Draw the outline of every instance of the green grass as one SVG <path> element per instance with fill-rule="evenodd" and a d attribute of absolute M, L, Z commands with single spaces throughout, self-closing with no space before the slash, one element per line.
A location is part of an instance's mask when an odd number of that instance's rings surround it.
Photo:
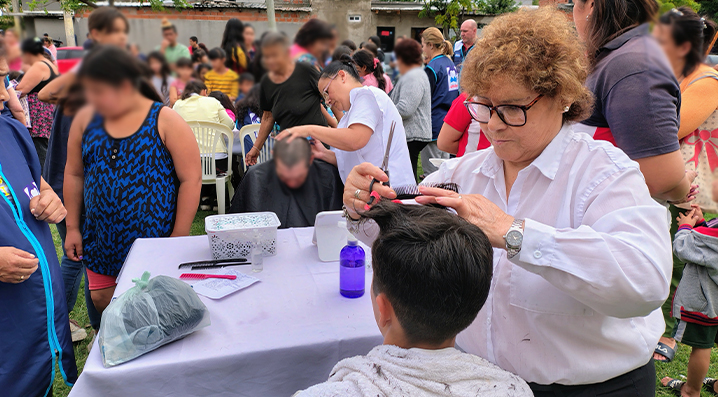
<path fill-rule="evenodd" d="M 84 279 L 79 288 L 76 304 L 70 314 L 70 318 L 78 322 L 79 326 L 84 326 L 88 333 L 88 337 L 84 340 L 74 344 L 74 351 L 78 369 L 78 373 L 82 371 L 89 353 L 89 349 L 94 333 L 90 325 L 85 300 Z M 201 235 L 205 234 L 204 227 L 204 217 L 217 213 L 209 211 L 198 211 L 191 228 L 191 235 Z M 56 376 L 54 386 L 54 396 L 64 397 L 68 395 L 71 388 L 64 383 L 58 369 Z M 58 257 L 58 260 L 62 255 L 61 241 L 55 226 L 51 226 L 53 238 Z"/>

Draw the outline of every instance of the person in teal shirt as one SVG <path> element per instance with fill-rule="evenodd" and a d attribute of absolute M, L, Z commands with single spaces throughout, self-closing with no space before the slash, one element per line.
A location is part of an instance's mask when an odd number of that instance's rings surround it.
<path fill-rule="evenodd" d="M 180 58 L 191 58 L 191 57 L 188 47 L 182 44 L 177 42 L 178 35 L 176 27 L 165 18 L 162 22 L 162 30 L 163 40 L 160 46 L 155 48 L 163 54 L 172 68 Z"/>

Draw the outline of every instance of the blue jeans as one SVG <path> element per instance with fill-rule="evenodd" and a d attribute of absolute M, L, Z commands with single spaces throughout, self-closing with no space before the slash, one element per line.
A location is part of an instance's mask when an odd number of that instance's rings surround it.
<path fill-rule="evenodd" d="M 82 262 L 77 262 L 69 259 L 65 252 L 64 244 L 67 231 L 65 221 L 56 225 L 62 242 L 63 250 L 63 254 L 60 265 L 66 293 L 66 299 L 68 311 L 72 311 L 75 305 L 80 284 L 84 274 L 85 280 L 85 299 L 90 323 L 93 329 L 99 330 L 101 316 L 96 309 L 92 301 L 87 280 L 86 271 L 85 267 Z"/>

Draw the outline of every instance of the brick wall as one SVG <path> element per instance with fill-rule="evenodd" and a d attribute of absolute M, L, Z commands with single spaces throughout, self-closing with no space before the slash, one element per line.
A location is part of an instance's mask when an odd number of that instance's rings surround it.
<path fill-rule="evenodd" d="M 166 18 L 170 20 L 189 20 L 224 21 L 234 18 L 238 18 L 243 21 L 247 22 L 268 21 L 265 10 L 260 9 L 213 8 L 192 8 L 183 10 L 167 9 L 163 11 L 156 11 L 148 7 L 134 8 L 124 7 L 120 10 L 125 14 L 128 19 L 161 19 Z M 306 12 L 292 11 L 281 11 L 279 10 L 274 13 L 277 23 L 303 23 L 307 21 L 311 18 L 311 14 Z M 90 11 L 76 14 L 76 17 L 83 18 L 89 17 Z M 302 3 L 309 0 L 285 0 Z"/>

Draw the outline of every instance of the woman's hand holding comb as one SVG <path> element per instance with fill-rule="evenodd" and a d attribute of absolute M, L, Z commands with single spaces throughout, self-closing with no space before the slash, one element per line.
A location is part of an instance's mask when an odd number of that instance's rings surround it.
<path fill-rule="evenodd" d="M 371 192 L 369 191 L 372 179 L 376 179 L 380 182 L 388 182 L 389 178 L 381 169 L 367 162 L 365 162 L 353 168 L 346 180 L 343 201 L 350 215 L 357 217 L 360 213 L 365 211 L 365 207 L 371 198 Z M 392 199 L 396 198 L 396 194 L 391 187 L 378 183 L 374 183 L 372 191 L 377 193 L 381 197 Z M 373 200 L 376 203 L 380 200 Z"/>

